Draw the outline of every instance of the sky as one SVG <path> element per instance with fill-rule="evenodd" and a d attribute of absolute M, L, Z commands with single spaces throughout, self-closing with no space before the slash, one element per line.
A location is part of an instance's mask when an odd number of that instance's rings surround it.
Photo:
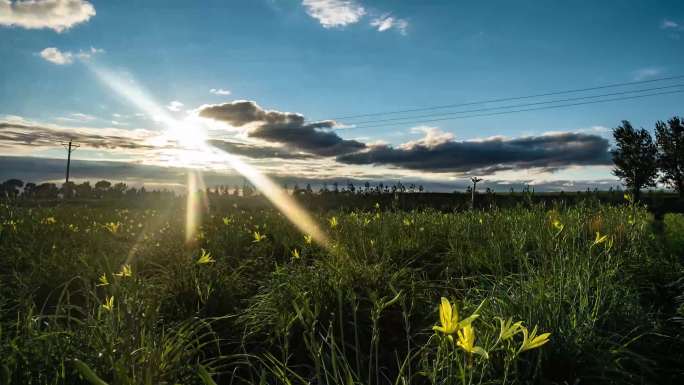
<path fill-rule="evenodd" d="M 182 183 L 183 169 L 192 168 L 210 173 L 215 184 L 234 183 L 241 178 L 224 159 L 207 153 L 205 143 L 235 156 L 281 182 L 318 183 L 325 181 L 416 182 L 438 191 L 464 188 L 472 175 L 483 178 L 482 186 L 503 190 L 526 183 L 550 190 L 616 186 L 610 159 L 611 129 L 624 120 L 651 130 L 656 121 L 683 114 L 684 3 L 676 0 L 536 1 L 477 1 L 265 0 L 237 1 L 173 1 L 0 0 L 0 162 L 0 179 L 14 178 L 61 182 L 66 151 L 60 142 L 72 140 L 81 146 L 74 152 L 73 180 L 113 179 L 152 186 L 172 186 Z M 556 92 L 563 93 L 520 99 L 515 98 Z"/>

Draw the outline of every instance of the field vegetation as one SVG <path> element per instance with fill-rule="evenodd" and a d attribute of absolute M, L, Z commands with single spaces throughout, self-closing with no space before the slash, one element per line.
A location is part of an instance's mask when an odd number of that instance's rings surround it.
<path fill-rule="evenodd" d="M 385 202 L 362 209 L 317 211 L 314 215 L 331 240 L 328 245 L 317 244 L 274 210 L 243 206 L 238 197 L 229 204 L 211 204 L 191 242 L 186 242 L 184 209 L 175 199 L 149 208 L 79 204 L 41 205 L 5 203 L 0 210 L 0 380 L 14 384 L 417 384 L 609 384 L 676 384 L 684 378 L 684 269 L 684 217 L 672 213 L 659 220 L 631 199 L 615 206 L 588 199 L 573 205 L 534 204 L 500 209 L 449 211 L 430 209 L 400 210 Z"/>

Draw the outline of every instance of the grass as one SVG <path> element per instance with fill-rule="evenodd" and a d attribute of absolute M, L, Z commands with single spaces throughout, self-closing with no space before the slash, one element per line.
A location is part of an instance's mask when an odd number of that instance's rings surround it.
<path fill-rule="evenodd" d="M 610 206 L 586 202 L 570 207 L 541 206 L 446 213 L 429 209 L 406 211 L 385 208 L 317 213 L 317 220 L 333 240 L 331 249 L 311 243 L 277 212 L 216 204 L 206 215 L 193 241 L 185 244 L 183 209 L 120 209 L 71 205 L 45 208 L 6 204 L 0 207 L 0 377 L 4 383 L 39 384 L 307 384 L 602 383 L 679 383 L 684 375 L 684 284 L 682 262 L 684 218 L 669 213 L 660 224 L 639 206 Z M 487 352 L 488 358 L 455 344 L 464 340 L 432 330 L 438 323 L 441 296 L 459 308 L 461 319 L 475 312 L 478 316 L 472 323 L 476 346 Z M 501 322 L 509 319 L 551 334 L 548 344 L 519 353 L 524 335 L 519 331 L 509 339 L 501 339 Z"/>

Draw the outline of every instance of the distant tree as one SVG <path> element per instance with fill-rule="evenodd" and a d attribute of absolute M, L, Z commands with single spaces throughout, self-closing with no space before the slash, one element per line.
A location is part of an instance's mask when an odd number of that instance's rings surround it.
<path fill-rule="evenodd" d="M 24 186 L 24 189 L 22 195 L 26 197 L 33 197 L 35 194 L 36 187 L 37 187 L 35 183 L 29 182 Z"/>
<path fill-rule="evenodd" d="M 19 193 L 19 189 L 23 187 L 24 182 L 18 179 L 10 179 L 0 184 L 0 190 L 4 196 L 11 197 L 16 197 Z"/>
<path fill-rule="evenodd" d="M 75 186 L 75 192 L 77 197 L 82 198 L 88 198 L 92 197 L 93 190 L 89 182 L 85 180 L 85 182 Z"/>
<path fill-rule="evenodd" d="M 52 199 L 57 198 L 59 193 L 59 189 L 57 187 L 54 183 L 43 183 L 35 187 L 35 195 L 37 198 Z"/>
<path fill-rule="evenodd" d="M 661 182 L 673 188 L 679 193 L 680 197 L 684 197 L 684 119 L 678 117 L 674 117 L 666 123 L 660 121 L 656 122 L 656 141 L 658 149 L 658 163 L 661 173 Z"/>
<path fill-rule="evenodd" d="M 60 189 L 60 193 L 61 193 L 63 198 L 71 198 L 75 196 L 75 194 L 76 188 L 75 190 L 76 185 L 74 182 L 70 181 L 71 182 L 65 182 Z"/>
<path fill-rule="evenodd" d="M 103 197 L 108 193 L 111 186 L 110 182 L 105 180 L 101 180 L 97 182 L 96 182 L 94 186 L 94 193 L 98 198 L 102 198 Z"/>
<path fill-rule="evenodd" d="M 124 196 L 125 193 L 127 189 L 127 185 L 122 182 L 120 182 L 113 185 L 110 190 L 112 196 L 119 198 Z"/>
<path fill-rule="evenodd" d="M 652 186 L 655 184 L 657 173 L 657 148 L 650 134 L 642 128 L 637 130 L 633 128 L 629 121 L 624 120 L 621 125 L 613 129 L 613 135 L 616 142 L 616 147 L 611 151 L 613 160 L 615 164 L 613 174 L 623 180 L 625 185 L 631 190 L 637 200 L 638 199 L 642 188 Z"/>

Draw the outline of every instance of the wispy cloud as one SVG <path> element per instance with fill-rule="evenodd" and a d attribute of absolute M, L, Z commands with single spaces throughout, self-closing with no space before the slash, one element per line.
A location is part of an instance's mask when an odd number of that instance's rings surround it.
<path fill-rule="evenodd" d="M 0 0 L 0 26 L 13 27 L 19 27 L 29 29 L 39 29 L 48 28 L 58 32 L 62 32 L 76 25 L 87 21 L 96 14 L 95 8 L 89 1 L 79 0 L 22 0 L 18 1 L 4 0 Z"/>
<path fill-rule="evenodd" d="M 644 80 L 662 75 L 664 69 L 657 67 L 646 67 L 648 68 L 643 68 L 636 70 L 633 74 L 633 80 L 638 81 Z"/>
<path fill-rule="evenodd" d="M 343 27 L 347 25 L 359 22 L 366 13 L 365 8 L 353 0 L 303 0 L 302 3 L 308 15 L 318 20 L 321 25 L 325 28 Z"/>
<path fill-rule="evenodd" d="M 87 60 L 97 54 L 104 53 L 104 50 L 92 47 L 87 50 L 81 50 L 75 53 L 70 51 L 62 51 L 55 47 L 49 47 L 42 50 L 39 54 L 43 59 L 54 64 L 61 65 L 73 64 L 74 59 Z"/>
<path fill-rule="evenodd" d="M 213 94 L 218 95 L 226 96 L 231 94 L 231 91 L 226 89 L 220 88 L 212 88 L 208 91 Z"/>
<path fill-rule="evenodd" d="M 57 120 L 64 121 L 68 121 L 87 122 L 92 121 L 97 119 L 96 117 L 88 114 L 80 113 L 73 113 L 68 116 L 64 117 L 60 117 L 56 118 Z"/>
<path fill-rule="evenodd" d="M 664 19 L 661 24 L 661 29 L 669 29 L 680 30 L 680 26 L 679 23 L 676 22 L 668 19 Z"/>
<path fill-rule="evenodd" d="M 392 16 L 388 14 L 386 14 L 379 17 L 375 18 L 371 21 L 370 25 L 376 28 L 378 32 L 383 32 L 391 29 L 395 29 L 403 35 L 406 35 L 407 33 L 408 22 L 404 19 L 399 19 Z"/>
<path fill-rule="evenodd" d="M 175 100 L 173 101 L 171 101 L 166 107 L 167 109 L 171 111 L 176 112 L 180 111 L 181 109 L 184 105 L 182 102 Z"/>

